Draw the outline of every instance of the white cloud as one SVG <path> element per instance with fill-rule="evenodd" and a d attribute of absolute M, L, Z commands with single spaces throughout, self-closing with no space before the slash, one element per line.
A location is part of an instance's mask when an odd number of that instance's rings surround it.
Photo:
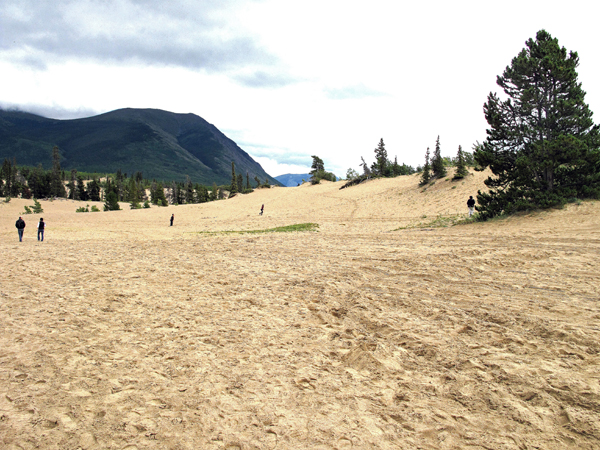
<path fill-rule="evenodd" d="M 415 166 L 422 164 L 426 147 L 433 147 L 439 134 L 443 156 L 455 156 L 459 144 L 468 151 L 474 142 L 484 140 L 486 125 L 481 107 L 490 91 L 499 91 L 494 81 L 534 33 L 544 27 L 568 49 L 580 52 L 580 78 L 592 111 L 600 107 L 600 62 L 596 57 L 599 41 L 590 2 L 576 0 L 567 7 L 555 1 L 505 2 L 500 6 L 484 2 L 397 2 L 374 0 L 369 3 L 337 0 L 296 2 L 238 0 L 201 2 L 136 0 L 82 1 L 5 0 L 0 6 L 0 68 L 6 88 L 0 95 L 0 104 L 21 105 L 61 117 L 79 117 L 85 111 L 103 112 L 124 107 L 158 108 L 183 113 L 194 112 L 219 128 L 253 156 L 273 175 L 295 171 L 310 166 L 312 154 L 322 157 L 328 169 L 342 176 L 350 166 L 358 171 L 361 155 L 371 164 L 379 138 L 383 138 L 390 157 Z"/>

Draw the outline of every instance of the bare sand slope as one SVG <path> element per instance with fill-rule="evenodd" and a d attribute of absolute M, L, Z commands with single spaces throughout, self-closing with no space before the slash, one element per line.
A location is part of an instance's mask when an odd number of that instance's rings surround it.
<path fill-rule="evenodd" d="M 466 213 L 465 200 L 482 187 L 483 173 L 455 183 L 443 179 L 423 192 L 416 176 L 376 181 L 339 191 L 340 183 L 265 190 L 211 204 L 76 214 L 79 203 L 66 200 L 42 203 L 48 227 L 44 244 L 36 241 L 34 228 L 39 215 L 26 216 L 25 242 L 19 244 L 14 222 L 29 200 L 14 200 L 0 206 L 0 449 L 529 449 L 600 448 L 600 202 L 574 203 L 563 209 L 485 223 L 442 228 L 427 226 L 441 214 Z M 243 234 L 197 232 L 225 230 L 254 230 L 305 222 L 319 223 L 319 232 Z M 168 227 L 170 214 L 175 213 L 175 226 Z M 265 216 L 257 215 L 264 202 Z"/>

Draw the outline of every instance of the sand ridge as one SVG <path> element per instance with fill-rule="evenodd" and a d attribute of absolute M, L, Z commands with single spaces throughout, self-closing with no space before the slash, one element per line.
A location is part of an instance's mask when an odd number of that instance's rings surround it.
<path fill-rule="evenodd" d="M 466 214 L 466 199 L 483 186 L 484 173 L 476 173 L 463 181 L 439 180 L 424 191 L 415 176 L 373 181 L 341 191 L 339 183 L 267 189 L 215 203 L 96 213 L 74 213 L 81 203 L 68 200 L 42 201 L 47 229 L 45 243 L 37 243 L 34 228 L 40 215 L 23 216 L 27 223 L 24 242 L 19 244 L 14 222 L 31 200 L 14 199 L 0 206 L 0 427 L 0 447 L 10 449 L 339 449 L 362 448 L 399 449 L 449 449 L 600 448 L 600 346 L 599 309 L 600 202 L 573 203 L 563 209 L 523 215 L 481 224 L 440 228 L 423 225 L 441 215 Z M 197 233 L 230 230 L 254 230 L 305 222 L 319 223 L 318 232 L 243 234 Z M 175 226 L 168 227 L 168 218 L 175 213 Z M 264 202 L 265 216 L 257 215 Z"/>

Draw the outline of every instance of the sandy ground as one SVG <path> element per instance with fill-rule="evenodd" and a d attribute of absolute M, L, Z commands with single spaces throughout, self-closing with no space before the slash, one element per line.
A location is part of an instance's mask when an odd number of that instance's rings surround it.
<path fill-rule="evenodd" d="M 442 180 L 424 191 L 415 176 L 375 181 L 340 191 L 340 183 L 265 190 L 210 204 L 92 213 L 74 213 L 80 203 L 67 200 L 42 201 L 47 228 L 45 242 L 38 243 L 34 232 L 39 215 L 23 216 L 27 223 L 24 242 L 19 244 L 14 222 L 30 200 L 14 200 L 0 207 L 0 449 L 587 449 L 600 448 L 600 201 L 571 204 L 563 209 L 474 224 L 437 228 L 430 225 L 447 215 L 466 214 L 466 199 L 481 187 L 484 174 L 478 173 L 461 182 Z M 319 223 L 318 232 L 242 234 L 197 232 L 263 229 L 305 222 Z M 173 212 L 176 226 L 167 226 Z M 265 216 L 257 215 L 264 202 Z"/>

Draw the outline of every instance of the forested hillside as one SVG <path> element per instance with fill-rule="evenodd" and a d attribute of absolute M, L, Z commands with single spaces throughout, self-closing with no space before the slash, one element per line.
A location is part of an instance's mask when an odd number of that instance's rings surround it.
<path fill-rule="evenodd" d="M 187 175 L 195 182 L 209 185 L 213 183 L 222 184 L 231 182 L 231 161 L 235 163 L 236 171 L 253 179 L 257 176 L 264 182 L 267 178 L 272 184 L 280 184 L 233 141 L 204 119 L 193 114 L 180 114 L 154 109 L 133 109 L 127 108 L 88 118 L 69 120 L 56 120 L 21 112 L 0 110 L 0 160 L 14 158 L 19 165 L 36 166 L 40 164 L 47 169 L 52 168 L 52 148 L 57 145 L 60 150 L 62 168 L 68 170 L 75 169 L 81 172 L 114 173 L 119 170 L 126 173 L 142 172 L 146 179 L 185 181 Z"/>

